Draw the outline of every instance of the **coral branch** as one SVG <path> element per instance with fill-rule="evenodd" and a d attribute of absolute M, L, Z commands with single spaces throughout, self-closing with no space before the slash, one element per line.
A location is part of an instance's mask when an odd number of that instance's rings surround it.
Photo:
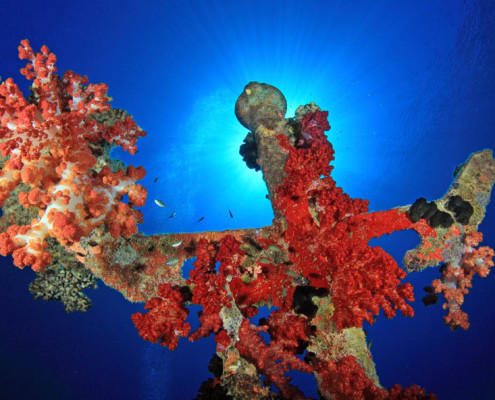
<path fill-rule="evenodd" d="M 494 255 L 494 251 L 490 248 L 486 246 L 475 248 L 483 238 L 481 232 L 468 232 L 463 238 L 464 248 L 458 255 L 458 259 L 450 259 L 448 264 L 442 269 L 442 278 L 433 281 L 432 284 L 435 293 L 442 293 L 446 301 L 442 307 L 449 310 L 448 314 L 445 318 L 445 323 L 453 329 L 460 327 L 464 329 L 469 329 L 468 315 L 459 308 L 464 303 L 464 297 L 472 286 L 472 279 L 476 274 L 482 277 L 486 277 L 494 263 L 492 259 Z"/>

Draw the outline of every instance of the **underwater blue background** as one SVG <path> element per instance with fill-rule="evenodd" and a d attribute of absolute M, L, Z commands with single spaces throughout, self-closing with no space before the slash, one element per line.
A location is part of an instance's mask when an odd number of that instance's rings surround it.
<path fill-rule="evenodd" d="M 495 1 L 281 1 L 272 0 L 204 1 L 20 1 L 0 0 L 0 76 L 13 78 L 27 94 L 28 83 L 18 72 L 26 63 L 18 59 L 17 46 L 26 37 L 37 52 L 44 43 L 57 55 L 60 74 L 68 69 L 88 76 L 91 83 L 108 83 L 113 106 L 126 109 L 149 135 L 138 141 L 139 151 L 134 157 L 117 150 L 114 154 L 127 163 L 144 166 L 148 173 L 141 183 L 149 189 L 142 233 L 183 232 L 269 226 L 273 216 L 261 174 L 248 169 L 237 152 L 247 132 L 234 116 L 234 103 L 248 81 L 266 82 L 279 88 L 287 96 L 289 117 L 299 105 L 314 101 L 327 111 L 332 128 L 328 135 L 336 151 L 333 177 L 351 196 L 368 198 L 374 211 L 412 203 L 418 196 L 433 200 L 442 196 L 450 185 L 455 167 L 465 161 L 472 152 L 495 146 Z M 0 259 L 0 399 L 193 399 L 202 381 L 211 376 L 206 367 L 215 347 L 212 337 L 192 343 L 182 339 L 174 352 L 141 340 L 129 316 L 144 305 L 129 303 L 117 292 L 100 282 L 98 290 L 86 290 L 94 305 L 87 313 L 66 314 L 62 305 L 32 299 L 27 287 L 35 275 L 31 270 L 14 268 L 10 258 Z M 438 399 L 495 399 L 495 312 L 495 271 L 485 279 L 476 278 L 463 308 L 470 315 L 471 329 L 453 332 L 443 325 L 441 304 L 425 308 L 421 300 L 423 287 L 439 276 L 436 268 L 406 277 L 415 287 L 414 319 L 398 316 L 390 321 L 380 314 L 374 326 L 366 326 L 378 375 L 383 386 L 417 384 L 438 395 Z M 399 232 L 372 242 L 387 249 L 397 260 L 418 242 L 414 232 Z M 484 234 L 484 245 L 495 246 L 495 203 L 490 204 L 480 229 Z M 312 378 L 298 373 L 295 380 L 308 396 L 317 397 Z M 155 197 L 168 204 L 165 210 L 154 205 Z"/>

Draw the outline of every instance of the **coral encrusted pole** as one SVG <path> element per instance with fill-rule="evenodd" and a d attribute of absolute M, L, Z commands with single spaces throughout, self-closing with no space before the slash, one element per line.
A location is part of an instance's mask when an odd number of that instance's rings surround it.
<path fill-rule="evenodd" d="M 495 163 L 491 149 L 475 153 L 456 169 L 454 181 L 442 198 L 429 201 L 420 197 L 412 204 L 383 211 L 369 211 L 367 200 L 350 198 L 331 177 L 334 149 L 324 133 L 330 129 L 328 114 L 313 103 L 299 107 L 294 117 L 286 118 L 286 100 L 280 91 L 269 84 L 250 82 L 243 90 L 234 109 L 239 122 L 249 130 L 240 152 L 248 167 L 261 170 L 275 216 L 270 226 L 216 232 L 176 233 L 147 236 L 136 231 L 143 214 L 135 208 L 145 204 L 146 189 L 137 183 L 145 174 L 144 168 L 127 167 L 109 156 L 111 147 L 117 145 L 134 154 L 137 139 L 145 134 L 124 111 L 111 108 L 104 84 L 90 85 L 87 78 L 68 71 L 60 77 L 56 74 L 55 57 L 45 46 L 36 54 L 25 40 L 20 47 L 20 57 L 29 61 L 21 73 L 34 84 L 27 99 L 10 78 L 0 84 L 0 202 L 3 214 L 0 220 L 0 255 L 12 255 L 16 267 L 31 266 L 39 276 L 30 288 L 35 297 L 62 301 L 68 310 L 85 310 L 91 305 L 81 289 L 94 286 L 96 277 L 123 294 L 128 301 L 145 302 L 144 309 L 131 317 L 142 338 L 174 350 L 185 337 L 192 342 L 213 335 L 217 349 L 209 368 L 215 376 L 204 383 L 200 390 L 205 398 L 264 399 L 306 399 L 287 374 L 290 369 L 314 375 L 322 399 L 434 399 L 418 386 L 384 388 L 380 384 L 362 327 L 364 320 L 372 324 L 381 312 L 389 319 L 399 313 L 412 317 L 413 286 L 401 282 L 407 273 L 441 265 L 441 274 L 431 284 L 423 301 L 428 306 L 444 296 L 445 322 L 452 330 L 469 328 L 468 315 L 460 309 L 475 276 L 486 277 L 493 265 L 493 249 L 480 245 L 482 234 L 477 230 L 484 217 L 495 179 Z M 418 232 L 420 244 L 405 254 L 403 270 L 383 248 L 367 245 L 372 238 L 408 228 Z M 189 305 L 201 305 L 198 330 L 191 332 Z M 185 277 L 181 270 L 187 259 L 194 259 L 192 271 Z M 268 313 L 255 322 L 261 307 Z"/>

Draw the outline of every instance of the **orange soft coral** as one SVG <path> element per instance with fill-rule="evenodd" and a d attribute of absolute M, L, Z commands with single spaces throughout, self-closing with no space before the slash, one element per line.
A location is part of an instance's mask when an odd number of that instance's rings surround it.
<path fill-rule="evenodd" d="M 40 218 L 25 228 L 25 233 L 21 235 L 11 230 L 2 235 L 2 255 L 15 252 L 16 266 L 35 264 L 37 269 L 42 270 L 49 261 L 46 252 L 40 252 L 35 246 L 42 246 L 48 236 L 56 237 L 63 245 L 70 246 L 92 231 L 96 227 L 106 223 L 110 225 L 112 234 L 117 236 L 121 234 L 127 237 L 137 232 L 137 225 L 141 220 L 141 214 L 131 207 L 144 205 L 147 191 L 135 182 L 146 174 L 143 168 L 130 167 L 125 171 L 112 172 L 106 165 L 96 175 L 98 151 L 94 154 L 91 146 L 105 141 L 119 145 L 132 154 L 136 152 L 136 140 L 145 135 L 129 117 L 110 126 L 98 123 L 91 115 L 111 110 L 106 84 L 88 84 L 88 78 L 68 71 L 60 78 L 56 73 L 56 56 L 44 45 L 39 53 L 35 53 L 27 40 L 23 40 L 19 49 L 19 58 L 28 60 L 27 66 L 20 71 L 28 79 L 33 81 L 33 100 L 27 101 L 11 78 L 0 84 L 0 150 L 3 156 L 9 156 L 0 173 L 0 206 L 7 199 L 11 191 L 22 182 L 31 188 L 28 192 L 19 194 L 19 202 L 25 207 L 39 207 Z M 127 194 L 132 205 L 122 205 L 121 198 Z"/>

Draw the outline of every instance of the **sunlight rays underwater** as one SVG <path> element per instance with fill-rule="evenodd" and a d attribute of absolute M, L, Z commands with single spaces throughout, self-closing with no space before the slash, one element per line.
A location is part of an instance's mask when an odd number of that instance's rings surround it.
<path fill-rule="evenodd" d="M 329 117 L 332 128 L 328 135 L 336 151 L 334 178 L 351 196 L 369 197 L 370 193 L 381 196 L 374 188 L 384 185 L 383 178 L 399 177 L 400 169 L 395 160 L 398 154 L 405 152 L 419 137 L 404 134 L 404 126 L 390 126 L 390 115 L 403 114 L 409 103 L 407 94 L 410 89 L 409 63 L 421 64 L 421 60 L 413 60 L 401 46 L 400 35 L 390 35 L 392 21 L 383 24 L 381 31 L 373 28 L 382 18 L 378 8 L 368 7 L 355 10 L 355 19 L 362 19 L 358 29 L 352 29 L 341 20 L 342 8 L 338 6 L 327 11 L 333 29 L 321 24 L 321 15 L 315 15 L 312 23 L 301 23 L 300 15 L 308 12 L 305 6 L 293 4 L 283 8 L 280 3 L 267 6 L 262 13 L 245 5 L 219 4 L 213 1 L 206 13 L 200 13 L 186 2 L 180 13 L 187 15 L 194 30 L 185 30 L 174 44 L 178 59 L 191 57 L 190 49 L 204 56 L 197 64 L 197 74 L 184 84 L 184 93 L 196 95 L 186 121 L 167 129 L 156 125 L 149 128 L 146 141 L 155 141 L 157 133 L 167 131 L 161 151 L 146 156 L 148 175 L 159 176 L 159 183 L 148 185 L 150 193 L 142 230 L 146 233 L 249 227 L 270 224 L 272 215 L 268 202 L 263 201 L 266 190 L 260 174 L 246 168 L 238 152 L 247 131 L 236 121 L 233 110 L 235 102 L 245 84 L 251 81 L 268 82 L 282 90 L 288 101 L 287 117 L 292 116 L 299 105 L 314 101 L 330 113 Z M 151 201 L 154 197 L 170 204 L 168 210 L 157 210 Z M 407 18 L 402 31 L 407 30 L 415 19 L 414 15 Z M 210 214 L 199 227 L 195 222 L 205 214 L 205 207 Z M 234 221 L 229 221 L 228 212 L 229 207 L 236 208 Z M 374 165 L 374 169 L 363 169 L 362 165 Z M 178 212 L 172 220 L 166 218 L 174 212 Z M 397 54 L 394 60 L 388 54 Z M 243 215 L 248 224 L 244 226 Z M 375 173 L 382 170 L 387 174 Z"/>

